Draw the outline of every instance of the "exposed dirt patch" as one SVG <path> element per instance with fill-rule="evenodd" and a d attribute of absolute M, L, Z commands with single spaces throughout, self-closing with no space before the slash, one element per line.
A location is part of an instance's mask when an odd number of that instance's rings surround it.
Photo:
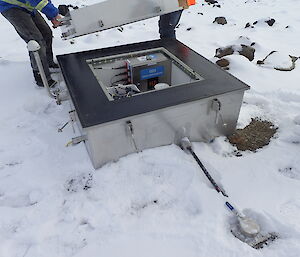
<path fill-rule="evenodd" d="M 255 152 L 257 149 L 262 148 L 270 143 L 271 138 L 276 134 L 278 128 L 272 123 L 268 121 L 261 120 L 258 118 L 254 118 L 256 119 L 252 119 L 251 123 L 243 129 L 239 129 L 232 135 L 228 137 L 230 143 L 236 146 L 240 151 L 244 151 L 249 150 Z"/>

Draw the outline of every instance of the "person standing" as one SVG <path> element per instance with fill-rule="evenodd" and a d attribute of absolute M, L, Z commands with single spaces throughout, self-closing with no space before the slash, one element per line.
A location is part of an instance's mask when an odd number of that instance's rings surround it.
<path fill-rule="evenodd" d="M 44 70 L 50 87 L 54 87 L 57 82 L 52 79 L 51 76 L 50 69 L 55 69 L 59 68 L 53 59 L 52 43 L 53 35 L 51 29 L 40 13 L 41 11 L 52 22 L 54 29 L 60 25 L 60 17 L 58 9 L 52 4 L 50 0 L 0 0 L 0 12 L 12 25 L 21 38 L 27 43 L 31 40 L 37 41 L 40 45 L 40 55 Z M 36 83 L 39 87 L 43 87 L 43 82 L 38 70 L 36 62 L 32 53 L 29 53 L 32 69 Z"/>

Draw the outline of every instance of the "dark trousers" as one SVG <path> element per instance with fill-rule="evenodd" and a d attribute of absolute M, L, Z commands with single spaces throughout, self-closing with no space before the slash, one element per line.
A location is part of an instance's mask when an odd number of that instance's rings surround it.
<path fill-rule="evenodd" d="M 40 55 L 45 72 L 48 79 L 50 78 L 49 64 L 53 63 L 53 59 L 52 42 L 53 36 L 51 28 L 48 25 L 39 12 L 37 12 L 33 15 L 19 8 L 10 8 L 1 14 L 12 24 L 19 35 L 27 44 L 31 40 L 37 41 L 40 45 Z M 33 71 L 38 71 L 37 65 L 32 53 L 29 53 L 31 64 Z"/>
<path fill-rule="evenodd" d="M 161 39 L 172 38 L 176 38 L 176 34 L 175 30 L 177 25 L 178 25 L 180 18 L 182 14 L 182 10 L 180 10 L 178 11 L 160 16 L 159 25 L 159 29 L 160 37 Z"/>

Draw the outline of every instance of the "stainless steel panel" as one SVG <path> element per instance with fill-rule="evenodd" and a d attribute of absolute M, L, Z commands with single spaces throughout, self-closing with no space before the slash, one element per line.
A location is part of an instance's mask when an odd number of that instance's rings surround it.
<path fill-rule="evenodd" d="M 99 3 L 74 10 L 70 12 L 70 17 L 66 17 L 67 22 L 61 27 L 63 38 L 68 39 L 100 31 L 145 19 L 176 11 L 182 9 L 179 5 L 178 0 L 106 0 Z"/>
<path fill-rule="evenodd" d="M 193 102 L 187 103 L 141 115 L 135 116 L 101 125 L 85 128 L 84 129 L 88 139 L 86 143 L 91 159 L 95 168 L 98 168 L 108 162 L 117 160 L 121 157 L 136 151 L 129 131 L 127 128 L 126 121 L 130 120 L 133 125 L 134 132 L 137 148 L 140 150 L 176 143 L 184 136 L 188 136 L 193 141 L 209 141 L 218 136 L 231 134 L 235 129 L 244 93 L 244 90 L 222 95 L 211 98 L 204 99 Z M 222 107 L 219 114 L 212 109 L 212 101 L 217 98 L 221 103 Z M 220 114 L 222 118 L 215 118 Z"/>

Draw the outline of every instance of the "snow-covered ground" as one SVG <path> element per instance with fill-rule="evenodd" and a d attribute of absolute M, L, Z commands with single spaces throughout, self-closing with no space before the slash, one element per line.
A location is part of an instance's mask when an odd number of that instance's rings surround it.
<path fill-rule="evenodd" d="M 195 150 L 212 174 L 225 188 L 232 202 L 241 209 L 251 209 L 265 229 L 279 233 L 281 238 L 263 250 L 255 250 L 234 238 L 230 232 L 228 222 L 230 214 L 224 207 L 224 199 L 213 190 L 192 158 L 174 145 L 152 149 L 125 157 L 98 170 L 93 170 L 83 144 L 66 149 L 65 145 L 73 135 L 72 128 L 67 127 L 62 134 L 56 131 L 67 119 L 69 108 L 68 103 L 58 107 L 44 92 L 35 88 L 26 50 L 26 46 L 7 21 L 0 17 L 1 50 L 0 57 L 0 140 L 0 257 L 84 257 L 88 256 L 169 257 L 190 257 L 195 256 L 218 257 L 250 256 L 261 257 L 299 257 L 300 251 L 300 60 L 293 71 L 285 72 L 272 69 L 288 62 L 288 55 L 300 56 L 300 0 L 220 0 L 221 8 L 205 4 L 198 0 L 199 4 L 184 12 L 178 32 L 178 39 L 210 60 L 215 61 L 214 55 L 217 48 L 248 41 L 255 42 L 255 58 L 252 62 L 240 55 L 229 56 L 231 73 L 251 86 L 251 90 L 246 93 L 239 120 L 238 127 L 245 127 L 255 116 L 271 121 L 279 127 L 275 139 L 266 147 L 255 153 L 245 152 L 241 158 L 233 155 L 234 148 L 222 137 L 209 144 L 195 142 Z M 123 33 L 116 29 L 75 39 L 73 44 L 67 41 L 61 41 L 59 30 L 55 30 L 54 51 L 59 54 L 154 39 L 158 38 L 157 18 L 125 26 Z M 273 50 L 278 51 L 264 68 L 257 66 L 256 61 L 262 59 Z M 228 23 L 223 26 L 212 23 L 217 16 L 226 16 Z M 262 21 L 273 17 L 276 21 L 272 28 Z M 259 21 L 253 28 L 244 28 L 247 22 L 252 22 Z M 87 4 L 93 2 L 81 0 L 71 4 Z M 55 5 L 63 2 L 56 0 Z"/>

